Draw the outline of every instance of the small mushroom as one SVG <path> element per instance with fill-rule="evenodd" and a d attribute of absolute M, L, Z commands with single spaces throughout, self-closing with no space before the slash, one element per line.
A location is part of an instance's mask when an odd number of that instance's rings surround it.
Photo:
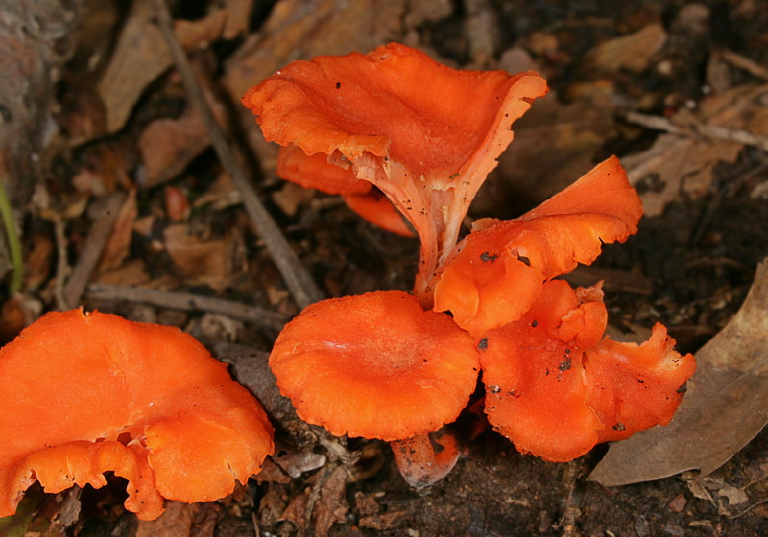
<path fill-rule="evenodd" d="M 152 520 L 163 512 L 163 498 L 186 502 L 213 501 L 232 493 L 236 480 L 244 483 L 259 470 L 263 460 L 273 449 L 273 430 L 263 409 L 248 391 L 230 378 L 225 364 L 213 359 L 199 342 L 175 328 L 129 321 L 114 315 L 76 310 L 45 314 L 0 351 L 0 517 L 12 515 L 25 490 L 37 479 L 47 492 L 58 492 L 74 485 L 105 486 L 104 471 L 128 479 L 126 507 L 143 520 Z"/>
<path fill-rule="evenodd" d="M 468 207 L 487 175 L 496 166 L 496 159 L 513 139 L 512 125 L 530 106 L 531 101 L 547 93 L 546 82 L 535 72 L 512 75 L 502 71 L 479 72 L 452 69 L 407 46 L 391 43 L 365 55 L 355 53 L 341 57 L 321 56 L 308 61 L 295 61 L 249 90 L 243 98 L 243 104 L 252 110 L 266 139 L 282 145 L 300 147 L 307 155 L 324 154 L 330 163 L 352 169 L 355 177 L 371 182 L 383 192 L 417 232 L 421 242 L 420 261 L 414 292 L 424 308 L 432 306 L 432 280 L 437 268 L 454 247 Z"/>
<path fill-rule="evenodd" d="M 492 426 L 513 441 L 517 449 L 551 461 L 564 462 L 585 454 L 599 442 L 625 438 L 637 431 L 668 422 L 683 397 L 680 388 L 696 369 L 692 355 L 682 356 L 673 350 L 674 341 L 666 337 L 665 330 L 658 325 L 649 341 L 640 346 L 603 339 L 607 316 L 600 287 L 573 290 L 565 281 L 554 280 L 543 284 L 542 291 L 526 313 L 520 319 L 485 333 L 486 345 L 481 357 L 484 383 L 486 387 L 486 413 Z"/>
<path fill-rule="evenodd" d="M 642 214 L 642 205 L 618 159 L 612 156 L 564 190 L 517 219 L 509 221 L 483 220 L 475 223 L 473 230 L 456 248 L 454 255 L 447 260 L 435 288 L 434 310 L 450 311 L 457 324 L 479 338 L 484 332 L 520 318 L 538 297 L 545 282 L 572 270 L 579 264 L 590 264 L 599 254 L 603 243 L 622 242 L 637 230 L 637 224 Z"/>
<path fill-rule="evenodd" d="M 414 296 L 400 291 L 381 291 L 327 300 L 309 306 L 286 326 L 278 337 L 270 357 L 270 364 L 282 394 L 291 399 L 300 417 L 306 422 L 322 426 L 333 434 L 380 439 L 392 442 L 395 452 L 435 464 L 426 473 L 441 474 L 445 463 L 452 467 L 456 459 L 447 456 L 437 457 L 429 451 L 432 445 L 427 439 L 409 440 L 414 437 L 428 434 L 455 420 L 467 403 L 477 381 L 479 356 L 471 337 L 457 326 L 449 316 L 422 309 Z M 421 483 L 429 480 L 421 472 L 416 479 Z M 457 446 L 446 444 L 447 449 L 455 451 Z"/>

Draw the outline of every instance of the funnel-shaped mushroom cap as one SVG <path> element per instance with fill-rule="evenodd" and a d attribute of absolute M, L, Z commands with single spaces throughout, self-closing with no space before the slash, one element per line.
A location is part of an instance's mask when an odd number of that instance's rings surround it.
<path fill-rule="evenodd" d="M 279 177 L 296 183 L 306 188 L 314 188 L 328 194 L 335 194 L 343 196 L 349 207 L 360 216 L 384 229 L 404 236 L 413 237 L 414 233 L 405 222 L 402 215 L 397 211 L 389 200 L 377 189 L 373 188 L 372 183 L 356 178 L 351 167 L 343 167 L 328 163 L 328 156 L 323 153 L 316 153 L 312 155 L 306 155 L 303 150 L 295 146 L 281 147 L 278 153 L 276 172 Z"/>
<path fill-rule="evenodd" d="M 354 53 L 343 57 L 320 56 L 309 61 L 293 62 L 246 93 L 242 103 L 253 111 L 266 139 L 284 146 L 296 145 L 309 155 L 320 153 L 328 155 L 333 163 L 352 168 L 356 177 L 370 181 L 381 190 L 413 225 L 421 239 L 422 259 L 416 291 L 423 304 L 432 300 L 426 288 L 439 261 L 454 245 L 469 204 L 489 172 L 495 167 L 497 158 L 513 139 L 512 123 L 530 108 L 530 101 L 547 93 L 546 83 L 538 74 L 531 72 L 512 76 L 502 71 L 461 71 L 444 66 L 415 49 L 394 43 L 379 48 L 366 55 Z"/>
<path fill-rule="evenodd" d="M 487 330 L 499 327 L 522 316 L 539 295 L 544 282 L 572 270 L 579 264 L 590 264 L 599 254 L 603 243 L 622 242 L 637 230 L 636 226 L 642 214 L 642 205 L 617 158 L 612 156 L 567 188 L 520 218 L 510 221 L 482 221 L 456 248 L 456 254 L 447 263 L 435 288 L 435 311 L 450 311 L 459 326 L 479 337 Z"/>
<path fill-rule="evenodd" d="M 478 354 L 472 339 L 446 315 L 422 310 L 413 295 L 398 291 L 383 291 L 327 300 L 311 305 L 285 327 L 278 337 L 270 357 L 270 364 L 281 392 L 291 399 L 300 417 L 310 423 L 323 426 L 333 434 L 397 440 L 436 430 L 457 418 L 475 387 L 478 371 Z"/>
<path fill-rule="evenodd" d="M 519 451 L 536 455 L 551 461 L 564 462 L 585 454 L 598 442 L 624 438 L 637 431 L 668 422 L 681 400 L 680 387 L 692 374 L 696 366 L 691 355 L 683 356 L 675 352 L 663 329 L 656 329 L 651 340 L 640 346 L 601 339 L 606 326 L 607 316 L 599 287 L 573 290 L 562 280 L 554 280 L 545 284 L 540 295 L 521 319 L 487 333 L 481 360 L 486 391 L 486 412 L 493 427 L 512 440 Z"/>
<path fill-rule="evenodd" d="M 372 187 L 370 182 L 356 178 L 351 170 L 327 163 L 328 156 L 322 153 L 307 155 L 303 150 L 296 146 L 289 146 L 279 148 L 276 166 L 276 173 L 279 177 L 296 183 L 305 188 L 313 188 L 326 193 L 345 196 L 353 194 L 364 194 L 370 191 Z"/>
<path fill-rule="evenodd" d="M 225 364 L 213 359 L 199 342 L 175 328 L 128 321 L 118 316 L 76 310 L 46 314 L 0 351 L 0 469 L 0 516 L 12 515 L 23 492 L 37 479 L 48 492 L 58 492 L 75 484 L 99 487 L 107 483 L 102 473 L 110 471 L 129 480 L 126 507 L 143 519 L 153 519 L 162 512 L 162 498 L 189 502 L 217 500 L 232 492 L 236 480 L 243 482 L 260 470 L 261 461 L 273 450 L 273 430 L 263 409 L 247 390 L 230 379 Z"/>

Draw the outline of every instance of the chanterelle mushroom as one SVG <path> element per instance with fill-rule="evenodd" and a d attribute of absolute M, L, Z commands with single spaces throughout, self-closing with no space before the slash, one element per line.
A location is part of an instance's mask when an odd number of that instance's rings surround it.
<path fill-rule="evenodd" d="M 457 323 L 474 335 L 481 336 L 484 332 L 520 318 L 540 294 L 544 282 L 573 270 L 579 263 L 590 264 L 599 254 L 604 243 L 622 242 L 637 231 L 637 224 L 642 214 L 642 205 L 618 159 L 611 156 L 567 188 L 515 220 L 499 221 L 489 219 L 476 222 L 471 233 L 457 246 L 454 254 L 445 264 L 435 288 L 434 308 L 439 311 L 450 311 Z"/>
<path fill-rule="evenodd" d="M 260 470 L 263 459 L 273 450 L 273 430 L 263 409 L 250 393 L 228 376 L 226 365 L 212 358 L 199 342 L 175 328 L 131 321 L 112 315 L 74 310 L 44 315 L 0 351 L 0 517 L 13 514 L 24 491 L 37 479 L 47 492 L 58 492 L 75 484 L 102 487 L 106 482 L 103 473 L 109 471 L 128 480 L 126 507 L 142 519 L 154 519 L 163 512 L 163 498 L 187 502 L 218 500 L 232 492 L 236 479 L 243 483 Z"/>
<path fill-rule="evenodd" d="M 416 230 L 421 241 L 420 264 L 414 291 L 423 307 L 432 307 L 431 285 L 434 272 L 454 246 L 469 205 L 499 156 L 513 139 L 512 125 L 530 106 L 531 101 L 547 93 L 546 82 L 535 72 L 512 75 L 502 71 L 472 71 L 452 69 L 407 46 L 392 42 L 365 55 L 355 53 L 341 57 L 320 56 L 308 61 L 295 61 L 249 90 L 243 98 L 244 105 L 251 109 L 267 140 L 300 148 L 306 155 L 325 154 L 329 162 L 344 167 L 351 167 L 356 177 L 371 182 L 385 194 Z"/>
<path fill-rule="evenodd" d="M 626 438 L 637 431 L 668 423 L 682 398 L 681 387 L 695 371 L 693 355 L 682 356 L 673 349 L 674 343 L 660 324 L 656 326 L 649 341 L 639 345 L 602 339 L 608 321 L 600 287 L 572 290 L 565 281 L 553 280 L 543 285 L 542 291 L 526 313 L 519 319 L 485 334 L 481 362 L 486 392 L 486 414 L 494 428 L 512 440 L 519 451 L 533 454 L 552 461 L 563 462 L 585 454 L 599 442 Z"/>

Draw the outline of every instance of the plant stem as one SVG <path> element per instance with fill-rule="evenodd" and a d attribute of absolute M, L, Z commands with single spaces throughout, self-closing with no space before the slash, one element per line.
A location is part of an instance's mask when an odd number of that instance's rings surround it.
<path fill-rule="evenodd" d="M 9 287 L 9 295 L 13 295 L 21 289 L 23 274 L 23 264 L 22 251 L 18 233 L 15 225 L 13 219 L 12 209 L 5 185 L 3 180 L 0 180 L 0 216 L 2 220 L 6 235 L 12 269 L 12 275 Z"/>

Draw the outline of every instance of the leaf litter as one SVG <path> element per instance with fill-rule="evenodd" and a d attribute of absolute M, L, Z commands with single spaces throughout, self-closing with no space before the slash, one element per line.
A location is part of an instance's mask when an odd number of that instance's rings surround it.
<path fill-rule="evenodd" d="M 279 0 L 261 14 L 249 14 L 252 2 L 230 0 L 173 23 L 206 86 L 227 91 L 213 91 L 227 114 L 246 88 L 293 59 L 366 50 L 395 38 L 458 64 L 495 68 L 506 62 L 538 66 L 550 79 L 557 94 L 519 134 L 474 211 L 477 216 L 522 212 L 612 150 L 620 152 L 645 200 L 647 216 L 625 254 L 609 249 L 602 265 L 581 277 L 609 278 L 610 306 L 623 316 L 614 333 L 633 327 L 641 331 L 659 317 L 691 351 L 700 343 L 685 332 L 698 324 L 704 334 L 714 334 L 733 313 L 752 282 L 752 272 L 768 246 L 756 216 L 765 205 L 768 177 L 755 163 L 765 158 L 758 146 L 712 138 L 707 126 L 768 136 L 762 70 L 768 61 L 760 31 L 761 19 L 748 0 L 737 2 L 726 16 L 741 29 L 730 50 L 710 51 L 719 61 L 705 82 L 717 81 L 708 97 L 688 82 L 697 64 L 671 61 L 693 49 L 702 15 L 712 21 L 724 15 L 704 6 L 678 11 L 628 3 L 614 20 L 595 2 L 584 2 L 585 18 L 555 6 L 515 5 L 513 15 L 489 2 L 467 2 L 465 14 L 449 2 L 357 2 Z M 214 341 L 224 338 L 248 345 L 240 356 L 219 347 L 221 357 L 231 357 L 237 377 L 263 399 L 274 387 L 266 376 L 255 382 L 252 349 L 268 349 L 281 321 L 297 312 L 258 235 L 253 233 L 236 190 L 214 186 L 230 179 L 212 160 L 206 128 L 201 129 L 183 93 L 148 2 L 141 1 L 119 16 L 111 45 L 78 53 L 102 83 L 63 88 L 75 107 L 61 110 L 73 129 L 60 133 L 65 150 L 51 160 L 51 174 L 35 195 L 55 202 L 32 206 L 31 222 L 27 297 L 14 304 L 14 318 L 32 318 L 66 289 L 70 298 L 107 311 L 167 320 Z M 730 439 L 720 427 L 738 428 L 731 443 L 693 460 L 676 450 L 667 459 L 677 468 L 702 468 L 679 478 L 605 488 L 583 479 L 600 455 L 599 450 L 569 469 L 520 456 L 491 432 L 482 434 L 446 480 L 419 496 L 399 482 L 388 451 L 376 442 L 350 445 L 361 459 L 341 465 L 332 442 L 302 425 L 285 409 L 272 414 L 283 428 L 281 465 L 227 503 L 218 503 L 202 534 L 227 534 L 237 528 L 286 535 L 305 533 L 340 535 L 467 534 L 618 535 L 631 528 L 638 534 L 760 534 L 766 529 L 768 460 L 765 432 L 729 460 L 764 424 L 764 413 L 733 406 L 728 419 L 699 426 L 699 444 L 707 446 Z M 329 199 L 289 190 L 271 177 L 274 153 L 259 140 L 250 118 L 238 108 L 229 123 L 249 126 L 242 134 L 259 157 L 264 172 L 254 171 L 259 195 L 270 204 L 294 247 L 325 289 L 339 295 L 407 284 L 414 243 L 375 231 Z M 716 395 L 746 406 L 750 390 L 763 389 L 758 365 L 727 343 L 741 312 L 699 355 L 716 344 L 712 370 L 726 383 Z M 92 207 L 115 192 L 135 192 L 113 224 Z M 677 130 L 665 132 L 627 121 L 627 110 L 665 120 Z M 167 535 L 195 534 L 183 519 L 198 508 L 188 505 L 168 526 Z M 163 200 L 167 184 L 188 198 L 187 209 L 172 210 Z M 126 518 L 97 508 L 95 516 L 116 529 Z M 239 323 L 212 323 L 200 316 L 209 308 Z M 111 7 L 91 2 L 90 11 L 106 20 Z M 163 125 L 169 130 L 142 145 L 137 140 Z M 259 308 L 272 309 L 269 323 L 253 321 Z M 152 182 L 142 184 L 141 166 L 152 168 Z M 697 389 L 695 379 L 685 400 L 695 404 Z M 80 535 L 94 535 L 81 521 L 74 526 Z M 30 532 L 47 519 L 40 510 L 36 526 L 25 519 Z M 629 70 L 616 63 L 618 57 L 634 60 Z M 759 340 L 758 321 L 753 320 L 750 336 Z M 119 284 L 150 293 L 126 294 Z M 108 223 L 110 233 L 88 233 Z M 249 16 L 260 21 L 248 33 Z"/>

